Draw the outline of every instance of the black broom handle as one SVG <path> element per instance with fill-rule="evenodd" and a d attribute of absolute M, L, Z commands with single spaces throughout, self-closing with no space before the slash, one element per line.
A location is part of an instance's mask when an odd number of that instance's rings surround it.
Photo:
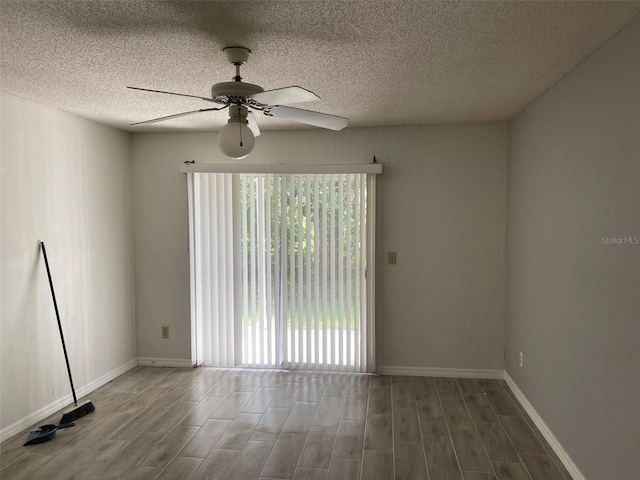
<path fill-rule="evenodd" d="M 40 242 L 41 247 L 43 254 L 53 301 L 56 316 L 63 348 L 67 370 L 69 378 L 74 401 L 74 405 L 78 403 L 77 400 L 70 367 L 68 357 L 63 331 L 61 323 L 56 299 L 54 289 L 53 283 L 51 275 L 44 242 Z"/>

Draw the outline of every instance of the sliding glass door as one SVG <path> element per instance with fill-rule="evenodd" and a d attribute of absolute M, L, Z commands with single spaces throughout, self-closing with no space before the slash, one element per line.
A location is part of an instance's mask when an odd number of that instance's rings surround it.
<path fill-rule="evenodd" d="M 189 174 L 190 215 L 192 274 L 192 331 L 197 363 L 213 365 L 360 371 L 370 371 L 372 318 L 370 285 L 367 281 L 367 267 L 372 257 L 372 235 L 368 219 L 372 219 L 371 174 Z"/>

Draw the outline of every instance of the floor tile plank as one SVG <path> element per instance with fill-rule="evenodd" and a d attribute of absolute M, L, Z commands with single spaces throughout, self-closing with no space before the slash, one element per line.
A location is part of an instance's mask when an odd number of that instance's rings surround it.
<path fill-rule="evenodd" d="M 183 425 L 189 425 L 202 426 L 207 422 L 215 410 L 217 410 L 224 401 L 226 397 L 207 396 L 190 412 L 185 416 L 181 423 Z"/>
<path fill-rule="evenodd" d="M 318 409 L 318 403 L 296 402 L 291 411 L 282 431 L 292 433 L 308 433 Z"/>
<path fill-rule="evenodd" d="M 392 406 L 391 405 L 391 388 L 388 384 L 387 386 L 377 387 L 371 386 L 369 395 L 368 408 L 368 413 L 373 413 L 380 414 L 391 413 Z"/>
<path fill-rule="evenodd" d="M 496 476 L 494 473 L 480 472 L 474 472 L 464 471 L 463 474 L 463 479 L 466 480 L 496 480 Z"/>
<path fill-rule="evenodd" d="M 420 427 L 418 421 L 417 412 L 417 408 L 394 408 L 393 411 L 394 441 L 405 443 L 419 443 L 421 440 Z"/>
<path fill-rule="evenodd" d="M 272 450 L 261 472 L 261 476 L 281 478 L 292 478 L 294 474 L 307 436 L 306 434 L 288 433 L 281 433 Z"/>
<path fill-rule="evenodd" d="M 254 394 L 250 392 L 235 392 L 226 397 L 226 398 L 220 406 L 211 414 L 210 418 L 225 419 L 230 419 L 232 420 L 236 418 L 246 404 Z"/>
<path fill-rule="evenodd" d="M 293 480 L 327 480 L 328 470 L 326 469 L 322 469 L 302 467 L 297 467 L 294 475 Z"/>
<path fill-rule="evenodd" d="M 447 398 L 461 398 L 460 390 L 458 388 L 456 380 L 452 378 L 436 377 L 434 381 L 440 399 Z"/>
<path fill-rule="evenodd" d="M 354 459 L 332 458 L 328 474 L 328 480 L 360 480 L 360 475 L 361 461 L 358 459 Z"/>
<path fill-rule="evenodd" d="M 500 420 L 515 449 L 519 453 L 530 453 L 543 454 L 547 453 L 545 448 L 535 435 L 524 419 L 525 418 L 510 416 L 501 416 Z"/>
<path fill-rule="evenodd" d="M 424 452 L 423 447 L 421 443 L 398 443 L 396 442 L 394 446 L 395 462 L 395 476 L 396 480 L 428 480 Z"/>
<path fill-rule="evenodd" d="M 368 395 L 358 395 L 346 396 L 342 405 L 340 419 L 356 420 L 364 420 L 367 412 Z"/>
<path fill-rule="evenodd" d="M 433 377 L 413 377 L 414 388 L 416 397 L 416 401 L 418 404 L 427 403 L 439 403 L 440 401 Z"/>
<path fill-rule="evenodd" d="M 520 416 L 520 412 L 505 390 L 499 389 L 501 390 L 490 390 L 486 392 L 486 396 L 493 408 L 496 414 L 500 416 Z"/>
<path fill-rule="evenodd" d="M 337 427 L 322 427 L 312 426 L 309 432 L 299 460 L 298 466 L 303 467 L 328 469 L 330 464 L 331 457 L 337 432 Z"/>
<path fill-rule="evenodd" d="M 498 462 L 506 462 L 517 463 L 521 460 L 512 445 L 511 441 L 500 424 L 494 423 L 477 423 L 476 426 L 480 439 L 491 461 Z"/>
<path fill-rule="evenodd" d="M 493 470 L 482 444 L 475 431 L 471 430 L 451 430 L 451 437 L 461 470 L 484 472 L 492 472 Z"/>
<path fill-rule="evenodd" d="M 324 379 L 320 378 L 312 377 L 306 382 L 298 394 L 297 401 L 304 402 L 319 402 L 322 396 L 324 391 L 325 383 Z"/>
<path fill-rule="evenodd" d="M 364 436 L 364 422 L 353 420 L 340 420 L 337 431 L 332 456 L 336 458 L 353 459 L 360 459 L 362 455 Z"/>
<path fill-rule="evenodd" d="M 41 465 L 52 458 L 49 456 L 27 454 L 20 457 L 15 461 L 1 469 L 0 470 L 0 478 L 16 480 L 27 480 L 31 478 L 31 473 Z"/>
<path fill-rule="evenodd" d="M 160 418 L 165 416 L 169 408 L 161 407 L 148 407 L 148 408 L 139 413 L 138 415 L 119 429 L 112 435 L 108 437 L 113 440 L 123 440 L 128 441 L 132 440 L 142 432 L 146 430 Z"/>
<path fill-rule="evenodd" d="M 487 393 L 491 391 L 500 391 L 504 390 L 500 380 L 494 379 L 478 379 L 478 382 L 482 388 L 483 392 Z"/>
<path fill-rule="evenodd" d="M 470 378 L 457 378 L 456 380 L 460 389 L 463 394 L 482 394 L 483 391 L 478 380 Z"/>
<path fill-rule="evenodd" d="M 392 383 L 392 404 L 393 408 L 415 408 L 416 404 L 415 395 L 415 391 L 413 383 L 406 382 L 408 383 Z"/>
<path fill-rule="evenodd" d="M 439 403 L 421 403 L 418 407 L 418 414 L 420 425 L 422 436 L 448 436 L 449 433 L 444 414 Z"/>
<path fill-rule="evenodd" d="M 126 476 L 122 477 L 122 480 L 156 480 L 164 470 L 164 467 L 136 466 Z M 101 477 L 97 476 L 96 480 L 99 478 L 103 479 L 106 477 Z"/>
<path fill-rule="evenodd" d="M 472 430 L 474 429 L 474 425 L 467 411 L 466 405 L 462 399 L 451 399 L 445 398 L 440 401 L 447 424 L 450 429 L 461 429 Z"/>
<path fill-rule="evenodd" d="M 494 462 L 493 465 L 497 476 L 497 480 L 531 480 L 531 478 L 527 472 L 523 464 L 519 463 L 504 463 Z"/>
<path fill-rule="evenodd" d="M 392 414 L 368 414 L 365 430 L 364 448 L 367 450 L 388 451 L 393 451 Z"/>
<path fill-rule="evenodd" d="M 255 393 L 247 403 L 241 410 L 244 413 L 251 413 L 264 414 L 279 391 L 279 388 L 273 387 L 259 387 Z"/>
<path fill-rule="evenodd" d="M 254 414 L 240 413 L 233 422 L 226 430 L 215 446 L 215 448 L 222 449 L 232 449 L 239 450 L 243 449 L 262 417 L 260 414 Z"/>
<path fill-rule="evenodd" d="M 270 406 L 267 410 L 256 427 L 250 438 L 253 441 L 266 441 L 275 442 L 283 427 L 291 411 L 291 408 L 283 408 Z"/>
<path fill-rule="evenodd" d="M 319 403 L 317 412 L 312 422 L 313 425 L 318 426 L 338 426 L 343 399 L 339 397 L 322 397 Z"/>
<path fill-rule="evenodd" d="M 423 444 L 426 460 L 430 480 L 462 480 L 461 474 L 452 444 L 450 436 L 425 436 L 423 439 Z"/>
<path fill-rule="evenodd" d="M 107 473 L 114 476 L 123 476 L 130 470 L 162 439 L 164 435 L 160 433 L 150 432 L 145 432 L 123 446 L 117 454 L 110 461 L 106 462 L 101 471 L 95 473 Z"/>
<path fill-rule="evenodd" d="M 295 404 L 299 395 L 302 391 L 302 386 L 296 383 L 286 383 L 280 390 L 272 402 L 270 406 L 279 407 L 283 407 L 292 408 Z"/>
<path fill-rule="evenodd" d="M 192 438 L 200 428 L 195 426 L 178 425 L 163 438 L 157 445 L 153 447 L 140 463 L 140 465 L 155 466 L 166 466 L 191 438 Z"/>
<path fill-rule="evenodd" d="M 479 394 L 465 394 L 463 395 L 465 403 L 470 413 L 471 417 L 474 422 L 490 422 L 497 423 L 498 419 L 495 414 L 491 405 L 483 393 Z"/>
<path fill-rule="evenodd" d="M 180 457 L 176 457 L 163 471 L 161 475 L 156 480 L 189 480 L 200 465 L 204 459 L 198 458 Z"/>
<path fill-rule="evenodd" d="M 373 480 L 393 480 L 396 478 L 394 474 L 394 468 L 393 453 L 391 452 L 365 450 L 363 454 L 362 471 L 362 479 Z"/>
<path fill-rule="evenodd" d="M 204 426 L 200 428 L 194 436 L 184 447 L 179 453 L 179 456 L 205 458 L 211 451 L 233 422 L 232 420 L 210 419 Z"/>
<path fill-rule="evenodd" d="M 383 375 L 372 375 L 370 381 L 370 388 L 379 387 L 390 386 L 391 384 L 391 376 Z"/>
<path fill-rule="evenodd" d="M 257 478 L 264 467 L 266 462 L 274 447 L 274 444 L 270 442 L 257 442 L 249 441 L 237 457 L 228 474 L 223 480 L 244 480 Z"/>
<path fill-rule="evenodd" d="M 197 402 L 192 402 L 178 401 L 171 406 L 166 412 L 161 415 L 145 429 L 149 432 L 167 433 L 174 427 L 184 419 L 186 415 L 190 413 L 198 404 Z"/>
<path fill-rule="evenodd" d="M 549 455 L 545 454 L 544 455 L 536 454 L 521 454 L 520 456 L 532 480 L 566 480 Z"/>
<path fill-rule="evenodd" d="M 231 469 L 234 463 L 241 452 L 236 450 L 216 450 L 211 451 L 209 455 L 203 460 L 198 469 L 194 474 L 191 480 L 223 480 Z"/>

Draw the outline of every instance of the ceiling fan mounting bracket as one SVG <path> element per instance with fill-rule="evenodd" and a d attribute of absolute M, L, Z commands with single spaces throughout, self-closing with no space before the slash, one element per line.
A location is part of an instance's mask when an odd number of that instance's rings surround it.
<path fill-rule="evenodd" d="M 233 46 L 223 48 L 223 51 L 226 55 L 228 61 L 234 65 L 242 65 L 246 63 L 251 53 L 250 49 L 243 47 Z"/>

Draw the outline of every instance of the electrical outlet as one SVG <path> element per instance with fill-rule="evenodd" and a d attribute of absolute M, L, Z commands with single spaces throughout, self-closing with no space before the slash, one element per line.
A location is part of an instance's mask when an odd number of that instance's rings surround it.
<path fill-rule="evenodd" d="M 396 265 L 396 261 L 397 253 L 395 252 L 388 252 L 388 264 L 392 265 Z"/>
<path fill-rule="evenodd" d="M 169 327 L 167 326 L 163 326 L 162 329 L 162 338 L 169 338 Z"/>
<path fill-rule="evenodd" d="M 523 365 L 523 354 L 521 351 L 519 354 L 519 365 L 522 369 Z"/>

